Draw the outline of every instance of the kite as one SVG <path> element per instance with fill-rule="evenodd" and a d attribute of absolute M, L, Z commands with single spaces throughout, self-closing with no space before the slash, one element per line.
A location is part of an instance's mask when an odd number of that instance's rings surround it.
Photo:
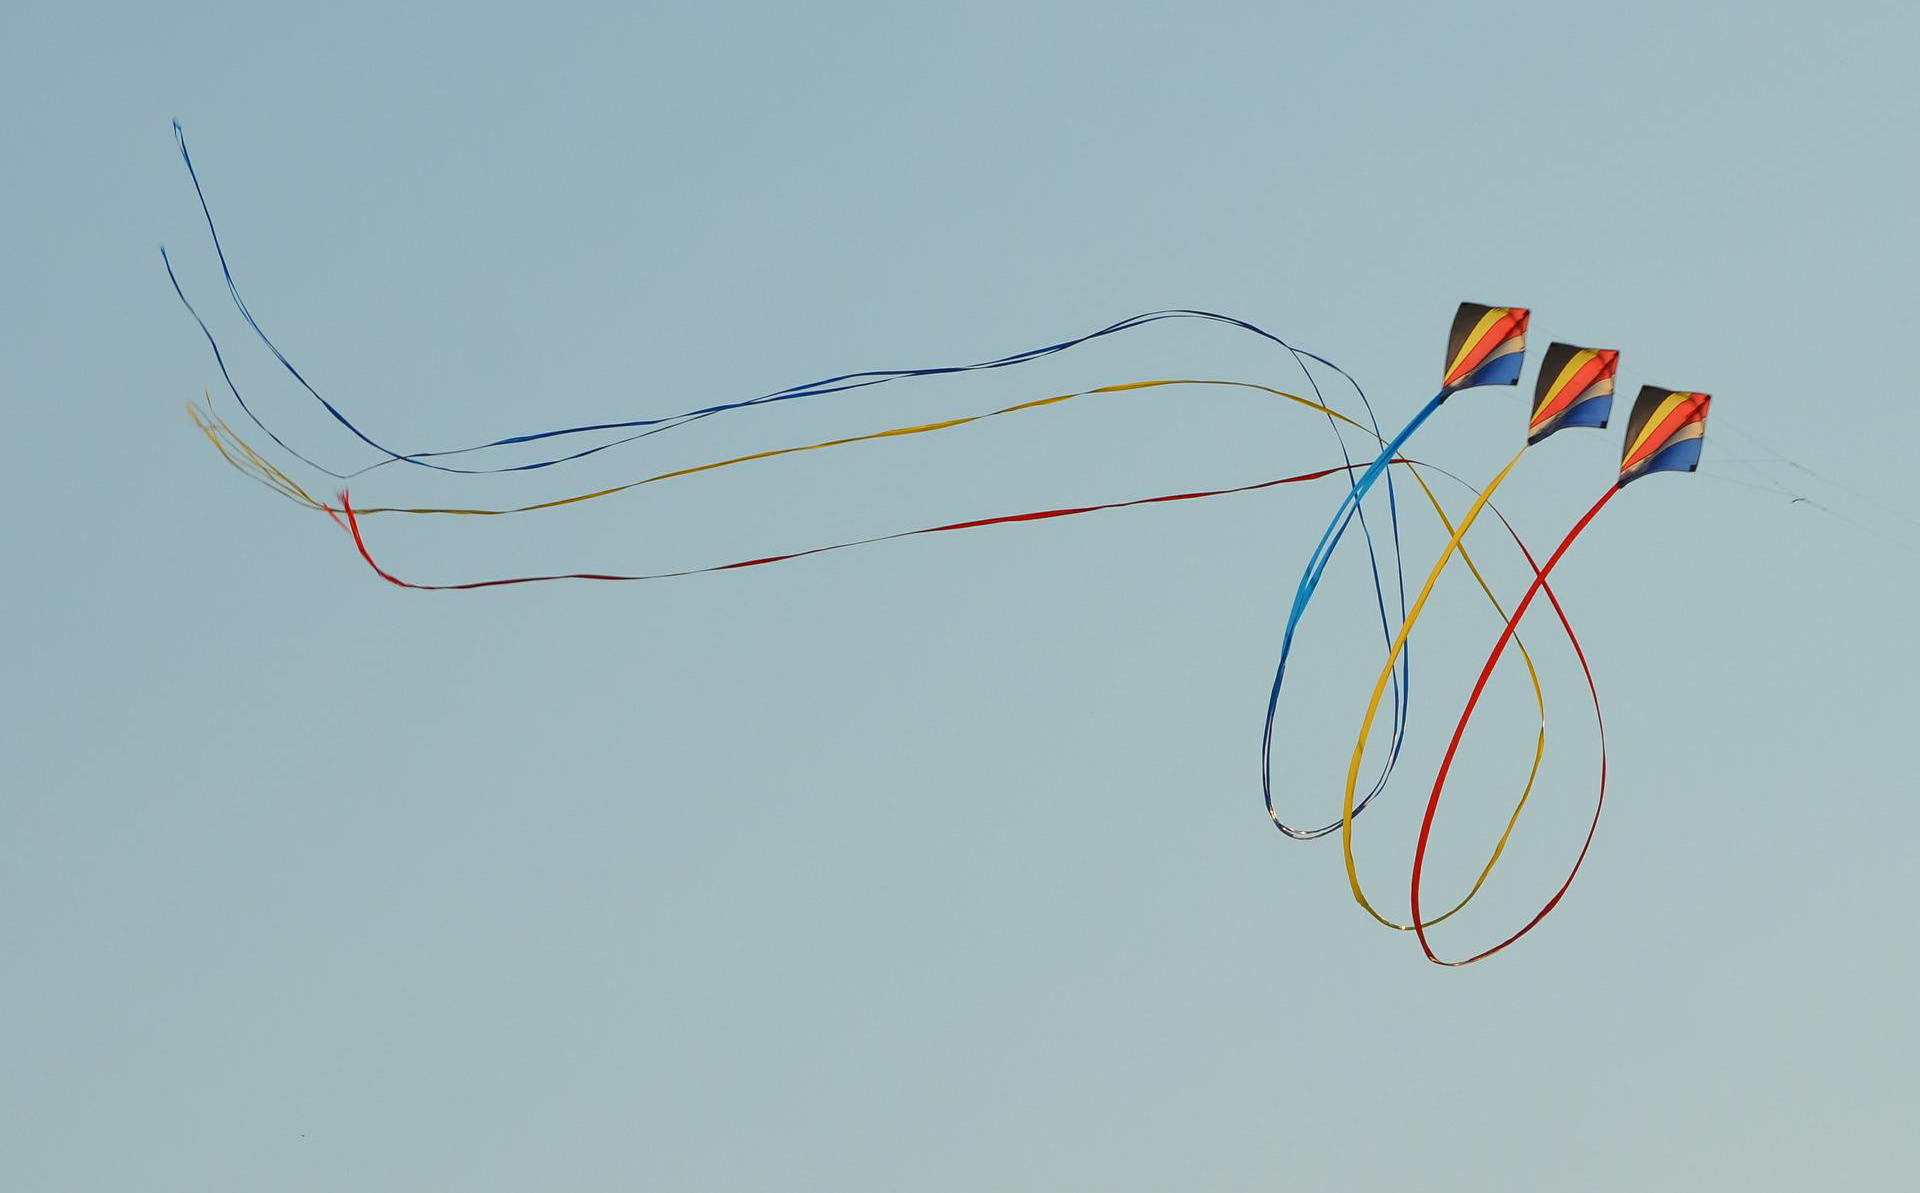
<path fill-rule="evenodd" d="M 1606 429 L 1610 414 L 1619 359 L 1617 350 L 1581 348 L 1556 341 L 1543 354 L 1528 433 L 1528 445 L 1537 444 L 1559 430 L 1575 427 Z"/>
<path fill-rule="evenodd" d="M 1710 396 L 1702 393 L 1664 390 L 1645 385 L 1638 396 L 1627 427 L 1625 446 L 1617 488 L 1660 471 L 1696 471 L 1699 465 Z"/>

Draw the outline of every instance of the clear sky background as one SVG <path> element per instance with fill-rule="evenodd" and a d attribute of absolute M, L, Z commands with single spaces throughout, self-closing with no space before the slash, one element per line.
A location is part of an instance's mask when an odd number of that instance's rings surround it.
<path fill-rule="evenodd" d="M 1913 950 L 1912 587 L 1920 570 L 1906 360 L 1915 322 L 1913 8 L 1900 4 L 233 5 L 14 5 L 0 27 L 8 648 L 0 854 L 0 1145 L 9 1187 L 38 1190 L 1215 1189 L 1876 1187 L 1910 1169 Z M 313 380 L 378 435 L 417 450 L 581 420 L 675 412 L 855 368 L 980 360 L 1172 305 L 1249 317 L 1350 368 L 1394 427 L 1431 394 L 1456 301 L 1531 305 L 1535 353 L 1554 337 L 1623 348 L 1629 393 L 1642 379 L 1717 395 L 1703 472 L 1633 485 L 1571 555 L 1559 582 L 1608 700 L 1612 795 L 1585 873 L 1553 919 L 1489 964 L 1444 971 L 1352 905 L 1334 844 L 1282 840 L 1260 810 L 1256 744 L 1286 601 L 1338 483 L 871 548 L 782 567 L 654 585 L 553 585 L 458 597 L 399 592 L 363 570 L 339 531 L 227 470 L 180 412 L 220 375 L 160 269 L 166 243 L 264 419 L 335 468 L 374 458 L 315 410 L 227 307 L 168 121 L 184 122 L 250 306 Z M 1258 480 L 1337 462 L 1325 423 L 1255 394 L 1184 390 L 1086 401 L 943 435 L 739 469 L 537 519 L 371 523 L 387 562 L 420 580 L 694 565 L 945 520 Z M 391 467 L 362 480 L 363 500 L 522 501 L 713 457 L 1150 376 L 1305 384 L 1284 353 L 1227 328 L 1165 324 L 1037 365 L 716 419 L 565 471 L 449 481 Z M 1363 568 L 1343 556 L 1313 611 L 1281 726 L 1285 810 L 1324 820 L 1380 653 Z M 1565 646 L 1535 625 L 1556 752 L 1503 868 L 1442 945 L 1457 955 L 1524 923 L 1571 859 L 1593 799 L 1593 737 Z M 1359 824 L 1369 889 L 1403 910 L 1411 821 L 1496 620 L 1451 576 L 1417 641 L 1414 723 L 1400 782 Z M 1525 687 L 1503 670 L 1437 832 L 1436 885 L 1458 887 L 1505 815 L 1532 744 Z M 1608 434 L 1570 432 L 1528 457 L 1501 502 L 1541 550 L 1611 481 L 1622 418 Z M 1521 443 L 1524 393 L 1461 396 L 1415 442 L 1415 453 L 1482 481 Z M 1489 535 L 1474 541 L 1509 597 L 1525 573 Z M 1408 505 L 1409 558 L 1422 569 L 1441 539 Z"/>

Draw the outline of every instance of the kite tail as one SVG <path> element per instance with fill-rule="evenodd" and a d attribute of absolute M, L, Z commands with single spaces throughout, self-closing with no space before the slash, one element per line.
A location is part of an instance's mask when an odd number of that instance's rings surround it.
<path fill-rule="evenodd" d="M 1297 349 L 1278 336 L 1244 319 L 1199 309 L 1171 308 L 1133 315 L 1083 335 L 978 362 L 927 367 L 861 370 L 835 375 L 757 396 L 666 416 L 602 422 L 509 435 L 461 448 L 400 452 L 373 438 L 314 386 L 266 332 L 247 305 L 238 288 L 180 122 L 172 122 L 178 151 L 194 190 L 229 298 L 244 322 L 288 374 L 343 429 L 384 458 L 375 464 L 352 472 L 337 472 L 306 460 L 312 467 L 342 480 L 390 463 L 406 463 L 450 473 L 483 474 L 541 469 L 583 458 L 626 442 L 716 414 L 778 402 L 835 393 L 917 377 L 929 377 L 1013 367 L 1067 351 L 1090 342 L 1168 319 L 1197 320 L 1233 327 L 1261 337 L 1290 352 L 1305 371 L 1307 359 L 1326 365 L 1351 381 L 1350 375 L 1317 355 Z M 495 468 L 459 468 L 432 462 L 437 458 L 579 435 L 620 431 L 647 427 L 638 434 L 546 460 Z M 175 288 L 183 304 L 188 303 L 175 280 Z"/>
<path fill-rule="evenodd" d="M 1389 648 L 1387 660 L 1373 687 L 1351 758 L 1343 793 L 1341 844 L 1350 890 L 1361 907 L 1381 925 L 1397 931 L 1412 930 L 1413 924 L 1401 924 L 1387 918 L 1369 901 L 1360 882 L 1353 850 L 1352 833 L 1358 777 L 1377 713 L 1399 658 L 1442 573 L 1461 550 L 1465 537 L 1488 506 L 1489 501 L 1526 454 L 1524 446 L 1484 488 L 1460 520 L 1433 566 Z M 1523 642 L 1520 648 L 1535 689 L 1540 719 L 1532 765 L 1526 784 L 1495 847 L 1464 898 L 1448 910 L 1427 923 L 1438 924 L 1461 910 L 1477 895 L 1504 852 L 1511 833 L 1534 788 L 1545 751 L 1546 712 L 1535 665 Z"/>
<path fill-rule="evenodd" d="M 1385 445 L 1370 466 L 1351 486 L 1312 553 L 1295 595 L 1282 638 L 1281 651 L 1269 697 L 1262 742 L 1262 787 L 1266 810 L 1276 829 L 1296 840 L 1316 839 L 1339 829 L 1344 820 L 1335 820 L 1316 829 L 1299 829 L 1281 821 L 1274 803 L 1272 776 L 1272 752 L 1278 702 L 1297 628 L 1332 556 L 1365 496 L 1413 434 L 1430 418 L 1453 392 L 1451 388 L 1440 391 Z M 1355 815 L 1384 789 L 1397 760 L 1400 742 L 1398 735 L 1373 789 L 1354 808 Z"/>
<path fill-rule="evenodd" d="M 566 580 L 626 582 L 667 579 L 762 566 L 840 550 L 916 536 L 1054 519 L 1147 505 L 1188 501 L 1262 490 L 1288 484 L 1308 482 L 1349 471 L 1353 466 L 1338 466 L 1231 488 L 1170 494 L 1095 505 L 1050 509 L 954 522 L 705 567 L 639 574 L 569 573 L 504 578 L 448 584 L 423 584 L 405 580 L 382 567 L 371 554 L 361 529 L 357 513 L 346 490 L 339 491 L 340 512 L 326 509 L 351 534 L 358 552 L 370 569 L 392 585 L 416 591 L 463 591 Z M 1397 460 L 1393 463 L 1408 464 L 1412 461 Z"/>
<path fill-rule="evenodd" d="M 1576 523 L 1539 570 L 1507 621 L 1481 671 L 1446 750 L 1423 815 L 1411 873 L 1411 904 L 1414 929 L 1427 959 L 1440 965 L 1463 966 L 1488 958 L 1524 937 L 1555 908 L 1572 884 L 1591 845 L 1603 807 L 1607 774 L 1604 725 L 1593 674 L 1577 639 L 1568 631 L 1593 699 L 1600 738 L 1599 786 L 1593 818 L 1580 850 L 1565 880 L 1540 910 L 1515 933 L 1491 947 L 1462 960 L 1446 961 L 1435 954 L 1425 931 L 1427 924 L 1421 916 L 1421 888 L 1425 857 L 1436 812 L 1451 767 L 1472 716 L 1496 666 L 1535 596 L 1546 588 L 1548 577 L 1581 533 L 1588 527 L 1622 487 L 1611 486 Z M 1559 603 L 1550 593 L 1549 598 L 1564 625 L 1567 619 Z"/>

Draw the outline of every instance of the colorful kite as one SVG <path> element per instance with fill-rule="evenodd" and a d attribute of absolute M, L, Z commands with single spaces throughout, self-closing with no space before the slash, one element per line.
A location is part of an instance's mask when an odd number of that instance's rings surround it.
<path fill-rule="evenodd" d="M 1528 444 L 1536 444 L 1560 430 L 1572 427 L 1606 429 L 1611 410 L 1619 353 L 1611 349 L 1590 349 L 1557 342 L 1550 345 L 1543 355 L 1528 434 Z"/>
<path fill-rule="evenodd" d="M 1523 308 L 1485 306 L 1463 302 L 1457 311 L 1449 339 L 1443 393 L 1490 385 L 1516 385 L 1521 373 L 1529 311 Z"/>
<path fill-rule="evenodd" d="M 1710 397 L 1701 393 L 1663 390 L 1653 386 L 1642 387 L 1627 427 L 1619 487 L 1660 471 L 1696 471 L 1699 464 Z"/>

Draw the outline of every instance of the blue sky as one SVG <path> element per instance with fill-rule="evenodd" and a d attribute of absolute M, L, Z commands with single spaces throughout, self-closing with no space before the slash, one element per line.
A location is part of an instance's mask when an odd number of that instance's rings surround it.
<path fill-rule="evenodd" d="M 12 10 L 0 48 L 9 282 L 0 300 L 13 500 L 0 520 L 13 570 L 0 845 L 0 1146 L 20 1187 L 48 1190 L 1379 1188 L 1878 1185 L 1905 1168 L 1913 832 L 1906 619 L 1920 551 L 1900 363 L 1916 317 L 1906 5 L 1027 5 L 39 5 Z M 1703 472 L 1634 485 L 1571 555 L 1559 579 L 1609 709 L 1609 809 L 1580 882 L 1538 933 L 1484 966 L 1441 971 L 1351 905 L 1335 844 L 1283 841 L 1259 808 L 1258 725 L 1287 598 L 1339 490 L 1321 485 L 905 544 L 667 585 L 543 586 L 460 598 L 398 592 L 361 570 L 340 532 L 226 470 L 180 412 L 220 377 L 160 268 L 164 242 L 264 417 L 335 467 L 369 462 L 247 337 L 224 297 L 168 122 L 184 122 L 250 306 L 311 379 L 379 435 L 422 448 L 559 423 L 677 411 L 855 368 L 988 358 L 1169 305 L 1233 312 L 1344 364 L 1395 426 L 1429 396 L 1456 301 L 1529 304 L 1536 335 L 1621 347 L 1628 377 L 1717 395 Z M 1325 425 L 1267 398 L 1183 390 L 1084 403 L 878 449 L 774 462 L 539 519 L 374 525 L 382 555 L 422 579 L 686 565 L 963 517 L 1247 482 L 1334 463 Z M 965 413 L 1108 382 L 1184 374 L 1301 385 L 1272 346 L 1222 329 L 1164 325 L 1016 371 L 907 384 L 725 420 L 581 467 L 582 486 L 757 447 Z M 1314 609 L 1281 730 L 1297 808 L 1335 814 L 1338 778 L 1379 656 L 1362 568 L 1343 557 Z M 1552 890 L 1591 808 L 1594 750 L 1577 669 L 1541 627 L 1555 753 L 1513 853 L 1452 943 L 1496 940 Z M 1425 619 L 1404 780 L 1362 822 L 1369 887 L 1400 901 L 1419 795 L 1497 623 L 1455 576 Z M 1457 880 L 1498 826 L 1532 745 L 1525 689 L 1505 673 L 1464 757 L 1435 865 Z M 1615 433 L 1566 433 L 1530 456 L 1501 500 L 1534 547 L 1548 547 L 1611 478 Z M 1458 397 L 1417 441 L 1418 455 L 1484 480 L 1522 441 L 1525 396 L 1492 390 Z M 385 469 L 355 497 L 517 502 L 571 491 L 567 476 L 441 480 Z M 1508 594 L 1524 573 L 1491 537 L 1482 549 Z M 1442 542 L 1430 518 L 1408 518 L 1416 565 Z"/>

